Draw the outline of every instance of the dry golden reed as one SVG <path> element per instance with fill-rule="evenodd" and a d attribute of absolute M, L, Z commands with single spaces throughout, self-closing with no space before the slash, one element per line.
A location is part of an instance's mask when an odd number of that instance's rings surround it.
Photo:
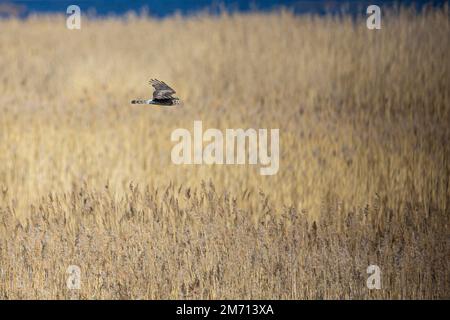
<path fill-rule="evenodd" d="M 158 20 L 130 15 L 126 18 L 82 19 L 81 31 L 67 30 L 64 16 L 43 16 L 0 21 L 0 298 L 80 299 L 265 298 L 277 299 L 332 298 L 449 298 L 450 93 L 450 30 L 447 7 L 417 13 L 405 8 L 383 13 L 382 30 L 367 30 L 364 17 L 296 16 L 287 11 L 214 16 L 174 17 Z M 176 165 L 171 162 L 171 132 L 178 127 L 192 130 L 193 120 L 201 120 L 207 128 L 280 128 L 280 169 L 275 176 L 261 176 L 256 165 Z M 160 78 L 175 88 L 185 105 L 180 109 L 163 109 L 131 105 L 129 100 L 150 96 L 149 78 Z M 381 267 L 382 290 L 368 290 L 366 268 L 373 263 Z M 81 290 L 73 292 L 66 287 L 68 265 L 78 265 L 81 270 Z"/>

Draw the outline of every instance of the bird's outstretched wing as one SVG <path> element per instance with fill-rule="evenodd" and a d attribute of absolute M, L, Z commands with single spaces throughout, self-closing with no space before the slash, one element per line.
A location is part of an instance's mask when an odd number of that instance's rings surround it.
<path fill-rule="evenodd" d="M 150 84 L 154 87 L 155 91 L 153 93 L 153 98 L 156 99 L 169 99 L 173 98 L 172 95 L 176 92 L 165 83 L 161 81 L 154 79 L 150 79 Z"/>

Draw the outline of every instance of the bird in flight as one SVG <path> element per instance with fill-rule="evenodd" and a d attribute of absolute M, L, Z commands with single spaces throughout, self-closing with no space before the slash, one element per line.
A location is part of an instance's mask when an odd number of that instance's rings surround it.
<path fill-rule="evenodd" d="M 180 104 L 179 98 L 171 96 L 176 93 L 174 90 L 165 83 L 156 79 L 152 79 L 148 82 L 154 87 L 155 91 L 153 93 L 153 99 L 146 100 L 140 99 L 130 101 L 133 104 L 147 104 L 165 106 L 171 106 Z"/>

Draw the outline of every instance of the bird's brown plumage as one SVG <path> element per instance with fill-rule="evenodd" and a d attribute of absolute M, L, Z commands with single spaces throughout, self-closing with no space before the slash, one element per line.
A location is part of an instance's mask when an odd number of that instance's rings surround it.
<path fill-rule="evenodd" d="M 176 93 L 172 88 L 162 81 L 155 79 L 150 79 L 150 84 L 154 87 L 155 91 L 153 93 L 153 98 L 158 100 L 163 99 L 173 99 L 172 95 Z"/>

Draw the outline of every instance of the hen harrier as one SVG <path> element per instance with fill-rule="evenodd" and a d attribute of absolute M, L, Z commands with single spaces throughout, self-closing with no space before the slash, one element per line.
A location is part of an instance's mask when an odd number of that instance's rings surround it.
<path fill-rule="evenodd" d="M 153 99 L 145 100 L 139 99 L 130 101 L 133 104 L 146 104 L 166 106 L 171 106 L 180 104 L 179 98 L 171 96 L 176 93 L 176 92 L 165 83 L 161 81 L 155 79 L 151 79 L 149 83 L 153 86 L 155 90 L 153 93 Z"/>

